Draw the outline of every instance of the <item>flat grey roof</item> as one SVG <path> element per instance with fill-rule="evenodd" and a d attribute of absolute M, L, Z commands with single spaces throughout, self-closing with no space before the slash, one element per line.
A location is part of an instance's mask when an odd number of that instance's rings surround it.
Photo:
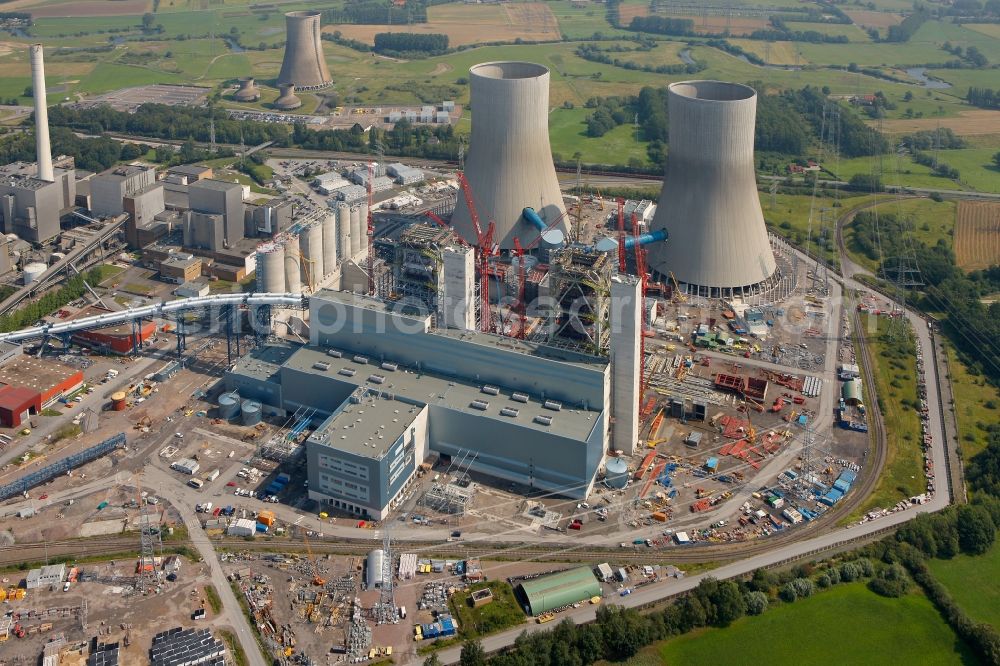
<path fill-rule="evenodd" d="M 199 165 L 178 165 L 167 169 L 168 173 L 171 173 L 183 175 L 199 175 L 211 169 L 210 167 Z"/>
<path fill-rule="evenodd" d="M 242 189 L 243 186 L 239 183 L 232 182 L 213 179 L 205 179 L 194 182 L 189 185 L 189 191 L 196 188 L 203 189 L 207 189 L 219 191 L 229 191 L 235 189 Z"/>
<path fill-rule="evenodd" d="M 299 348 L 289 343 L 275 343 L 255 350 L 239 359 L 234 367 L 233 372 L 264 381 L 269 381 L 279 372 L 280 368 L 292 355 Z"/>
<path fill-rule="evenodd" d="M 381 369 L 382 362 L 372 357 L 366 365 L 353 361 L 354 353 L 342 349 L 342 358 L 331 357 L 327 352 L 328 348 L 302 347 L 290 355 L 284 365 L 289 368 L 388 393 L 413 402 L 444 407 L 464 413 L 563 436 L 582 441 L 590 435 L 600 413 L 592 409 L 584 410 L 581 406 L 564 403 L 561 411 L 546 409 L 538 395 L 529 395 L 527 403 L 512 400 L 513 391 L 500 387 L 498 396 L 482 392 L 483 384 L 418 371 L 400 365 L 396 371 Z M 535 417 L 551 417 L 550 425 L 536 423 Z M 500 413 L 504 408 L 518 411 L 516 416 L 506 416 Z M 381 385 L 368 379 L 373 375 L 386 377 Z M 355 370 L 354 376 L 340 375 L 340 370 L 346 368 Z M 486 409 L 478 409 L 472 405 L 475 400 L 487 403 Z M 313 366 L 319 363 L 328 364 L 329 369 L 324 371 Z"/>
<path fill-rule="evenodd" d="M 348 400 L 341 409 L 322 423 L 310 437 L 310 441 L 360 456 L 381 459 L 389 450 L 399 437 L 403 435 L 423 408 L 388 397 L 376 391 L 370 391 L 356 404 Z"/>

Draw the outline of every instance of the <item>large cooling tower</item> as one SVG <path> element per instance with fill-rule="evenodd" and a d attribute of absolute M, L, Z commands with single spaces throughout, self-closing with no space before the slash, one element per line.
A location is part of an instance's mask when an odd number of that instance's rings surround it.
<path fill-rule="evenodd" d="M 286 14 L 286 45 L 280 73 L 277 80 L 278 84 L 292 83 L 299 90 L 313 90 L 328 87 L 332 82 L 323 53 L 320 24 L 321 11 L 294 11 Z"/>
<path fill-rule="evenodd" d="M 548 130 L 549 70 L 541 65 L 523 62 L 494 62 L 475 65 L 470 69 L 471 83 L 472 130 L 465 174 L 471 188 L 483 233 L 490 218 L 496 222 L 495 240 L 505 249 L 513 248 L 515 236 L 525 245 L 535 241 L 540 231 L 521 214 L 528 206 L 536 211 L 547 226 L 566 213 L 551 155 Z M 452 223 L 457 232 L 470 243 L 476 243 L 476 234 L 463 196 L 459 196 Z M 561 220 L 555 228 L 565 232 L 565 223 Z"/>
<path fill-rule="evenodd" d="M 666 229 L 670 240 L 648 245 L 649 266 L 663 276 L 672 273 L 688 293 L 712 296 L 732 297 L 754 292 L 775 275 L 776 269 L 756 189 L 754 154 L 756 92 L 748 86 L 716 81 L 691 81 L 671 84 L 668 88 L 669 147 L 665 180 L 651 230 Z"/>

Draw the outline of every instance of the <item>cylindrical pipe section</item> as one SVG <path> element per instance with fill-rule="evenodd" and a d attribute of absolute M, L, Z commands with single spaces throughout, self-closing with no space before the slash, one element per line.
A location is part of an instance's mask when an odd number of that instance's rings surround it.
<path fill-rule="evenodd" d="M 32 78 L 32 86 L 35 108 L 36 143 L 37 177 L 41 180 L 51 182 L 55 180 L 52 162 L 47 110 L 47 100 L 44 69 L 43 48 L 42 44 L 32 44 L 29 48 Z"/>
<path fill-rule="evenodd" d="M 505 249 L 513 248 L 513 238 L 530 239 L 536 232 L 534 226 L 522 216 L 524 208 L 530 205 L 542 220 L 553 221 L 566 213 L 551 154 L 548 129 L 549 70 L 541 65 L 524 62 L 490 62 L 473 66 L 470 70 L 472 116 L 472 131 L 465 172 L 482 225 L 490 218 L 496 222 L 495 240 Z M 457 232 L 472 245 L 478 241 L 464 196 L 459 196 L 452 223 Z M 560 221 L 554 229 L 566 232 L 565 221 Z"/>
<path fill-rule="evenodd" d="M 361 208 L 358 206 L 351 208 L 350 215 L 350 258 L 355 259 L 361 250 L 361 240 L 364 234 L 362 229 L 361 214 Z"/>
<path fill-rule="evenodd" d="M 301 255 L 303 283 L 307 285 L 310 290 L 315 290 L 324 275 L 323 251 L 322 242 L 322 228 L 320 224 L 314 223 L 300 230 L 299 241 Z"/>
<path fill-rule="evenodd" d="M 302 289 L 301 276 L 300 277 L 301 268 L 299 240 L 297 235 L 290 234 L 283 237 L 284 251 L 284 269 L 287 293 L 301 293 Z"/>
<path fill-rule="evenodd" d="M 258 290 L 269 293 L 285 293 L 286 284 L 284 262 L 284 247 L 278 243 L 271 241 L 258 245 L 256 268 L 258 272 Z"/>
<path fill-rule="evenodd" d="M 324 216 L 322 223 L 322 239 L 323 255 L 324 275 L 332 274 L 335 271 L 337 263 L 337 230 L 336 232 L 337 218 L 336 213 L 331 211 Z"/>
<path fill-rule="evenodd" d="M 322 12 L 313 10 L 286 12 L 286 45 L 281 68 L 277 80 L 278 84 L 291 83 L 301 90 L 309 90 L 327 87 L 333 82 L 327 67 L 322 47 L 320 19 Z"/>
<path fill-rule="evenodd" d="M 637 237 L 633 236 L 626 237 L 624 245 L 626 249 L 630 249 L 634 247 L 638 241 L 639 246 L 644 246 L 651 243 L 665 241 L 668 237 L 668 232 L 664 229 L 660 229 L 654 231 L 642 234 Z"/>
<path fill-rule="evenodd" d="M 669 148 L 665 179 L 656 213 L 650 225 L 650 231 L 663 230 L 669 232 L 670 242 L 652 245 L 648 265 L 662 275 L 673 272 L 677 280 L 689 288 L 708 295 L 721 295 L 732 289 L 753 288 L 771 277 L 776 269 L 756 189 L 754 150 L 756 90 L 744 85 L 715 81 L 687 81 L 668 86 Z"/>
<path fill-rule="evenodd" d="M 350 258 L 351 248 L 350 240 L 351 230 L 351 213 L 350 206 L 346 203 L 340 203 L 337 208 L 338 242 L 338 254 L 341 261 Z"/>

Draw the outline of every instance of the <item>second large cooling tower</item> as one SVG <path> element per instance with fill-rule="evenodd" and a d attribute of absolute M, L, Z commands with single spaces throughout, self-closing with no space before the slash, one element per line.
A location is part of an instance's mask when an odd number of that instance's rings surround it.
<path fill-rule="evenodd" d="M 756 91 L 748 86 L 715 81 L 687 81 L 668 86 L 669 147 L 665 180 L 651 230 L 667 229 L 669 241 L 649 245 L 649 266 L 663 276 L 672 272 L 689 294 L 730 297 L 756 291 L 775 274 L 776 264 L 769 242 L 756 187 L 754 160 Z"/>
<path fill-rule="evenodd" d="M 307 90 L 323 88 L 331 85 L 332 81 L 323 53 L 320 24 L 321 11 L 294 11 L 286 14 L 286 44 L 281 69 L 277 80 L 278 84 L 293 84 L 297 90 Z"/>
<path fill-rule="evenodd" d="M 490 218 L 496 222 L 495 240 L 504 249 L 514 248 L 514 237 L 526 246 L 536 239 L 540 230 L 522 216 L 525 207 L 534 208 L 547 227 L 564 214 L 565 210 L 551 155 L 548 131 L 549 70 L 544 66 L 523 62 L 492 62 L 475 65 L 470 69 L 472 120 L 470 148 L 466 161 L 465 174 L 472 190 L 483 233 Z M 464 197 L 460 196 L 451 222 L 459 234 L 473 245 L 477 239 Z M 555 228 L 565 231 L 565 224 L 561 220 Z"/>

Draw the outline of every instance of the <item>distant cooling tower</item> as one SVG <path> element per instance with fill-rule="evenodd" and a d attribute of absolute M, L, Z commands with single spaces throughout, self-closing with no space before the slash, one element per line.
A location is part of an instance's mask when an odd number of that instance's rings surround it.
<path fill-rule="evenodd" d="M 320 23 L 321 11 L 293 11 L 285 14 L 286 20 L 286 45 L 281 68 L 277 81 L 279 85 L 289 83 L 294 84 L 298 90 L 313 90 L 328 87 L 332 82 L 323 53 Z"/>
<path fill-rule="evenodd" d="M 260 90 L 256 85 L 253 77 L 240 79 L 239 83 L 240 87 L 234 94 L 234 100 L 241 102 L 253 102 L 260 99 Z"/>
<path fill-rule="evenodd" d="M 284 110 L 292 110 L 300 107 L 302 104 L 301 100 L 295 94 L 295 88 L 294 84 L 288 83 L 284 83 L 279 86 L 280 96 L 272 103 L 276 108 Z"/>
<path fill-rule="evenodd" d="M 754 154 L 756 92 L 748 86 L 715 81 L 689 81 L 668 85 L 669 147 L 665 180 L 650 230 L 667 230 L 669 241 L 648 244 L 649 266 L 663 276 L 672 272 L 686 293 L 708 296 L 732 297 L 757 292 L 776 276 L 776 264 L 769 242 L 756 188 Z"/>
<path fill-rule="evenodd" d="M 523 62 L 493 62 L 475 65 L 471 69 L 472 133 L 465 171 L 484 233 L 489 219 L 496 221 L 495 241 L 504 249 L 514 248 L 514 237 L 526 246 L 537 238 L 539 231 L 522 213 L 527 208 L 533 208 L 547 227 L 566 212 L 552 159 L 548 130 L 549 70 L 541 65 Z M 477 238 L 464 198 L 460 196 L 451 222 L 457 232 L 470 243 L 475 243 Z M 561 221 L 553 228 L 566 232 L 565 222 Z"/>

